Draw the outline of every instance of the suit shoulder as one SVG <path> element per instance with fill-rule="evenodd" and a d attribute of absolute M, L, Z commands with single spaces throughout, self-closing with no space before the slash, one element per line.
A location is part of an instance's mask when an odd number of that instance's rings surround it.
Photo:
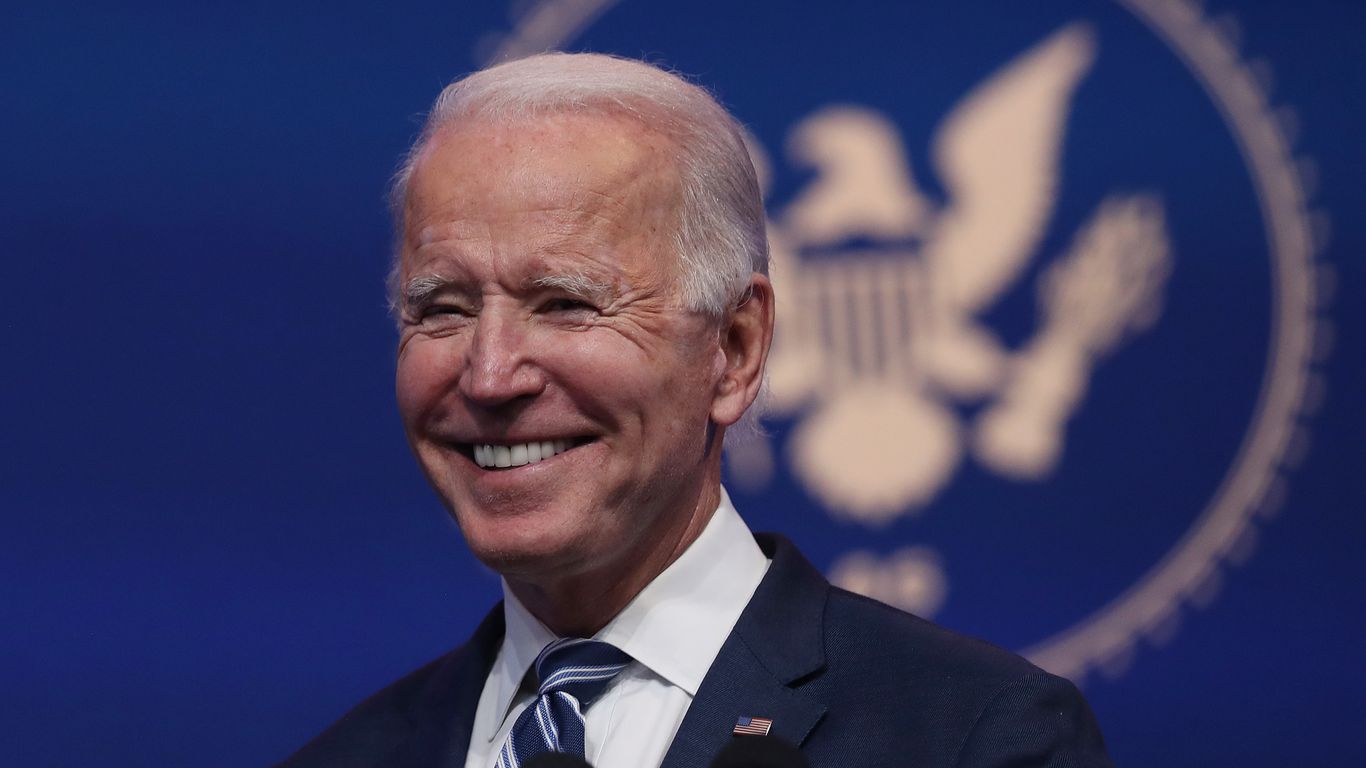
<path fill-rule="evenodd" d="M 958 687 L 980 687 L 994 693 L 1000 687 L 1031 676 L 1048 674 L 1020 656 L 985 641 L 959 633 L 872 599 L 832 586 L 826 608 L 826 631 L 827 653 L 831 663 L 874 663 L 899 672 L 954 678 Z"/>
<path fill-rule="evenodd" d="M 462 646 L 422 666 L 367 697 L 282 763 L 278 768 L 304 768 L 314 766 L 372 765 L 403 739 L 413 726 L 413 713 L 427 696 L 441 674 L 464 650 Z"/>
<path fill-rule="evenodd" d="M 413 671 L 368 697 L 281 764 L 281 768 L 342 767 L 399 764 L 398 751 L 414 748 L 415 740 L 433 731 L 430 726 L 435 722 L 448 725 L 467 709 L 472 713 L 502 635 L 502 611 L 499 605 L 483 622 L 468 642 Z"/>
<path fill-rule="evenodd" d="M 1110 766 L 1099 729 L 1086 702 L 1072 682 L 1044 671 L 1016 654 L 859 595 L 831 587 L 825 606 L 825 667 L 809 682 L 829 705 L 823 748 L 834 754 L 872 729 L 888 735 L 880 754 L 890 761 L 932 765 L 993 765 L 1016 764 Z M 1020 762 L 1001 758 L 1013 754 Z"/>

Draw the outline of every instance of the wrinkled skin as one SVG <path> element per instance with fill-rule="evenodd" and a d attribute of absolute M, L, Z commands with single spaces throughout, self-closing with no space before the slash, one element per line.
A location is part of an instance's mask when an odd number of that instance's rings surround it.
<path fill-rule="evenodd" d="M 398 403 L 410 444 L 426 476 L 456 519 L 474 555 L 507 578 L 514 591 L 543 622 L 560 633 L 592 634 L 696 538 L 719 502 L 720 440 L 756 395 L 772 327 L 772 293 L 765 278 L 755 275 L 752 298 L 727 318 L 711 318 L 683 307 L 677 294 L 677 265 L 669 247 L 681 193 L 670 142 L 627 117 L 561 114 L 510 124 L 466 120 L 438 131 L 418 159 L 406 199 L 399 285 L 413 287 L 400 302 L 401 326 L 396 379 Z M 509 469 L 480 468 L 472 459 L 471 444 L 503 444 L 567 439 L 575 447 L 546 460 Z"/>

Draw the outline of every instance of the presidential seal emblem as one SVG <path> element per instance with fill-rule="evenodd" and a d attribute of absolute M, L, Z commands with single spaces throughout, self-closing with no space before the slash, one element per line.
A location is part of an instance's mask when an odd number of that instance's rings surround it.
<path fill-rule="evenodd" d="M 1287 474 L 1308 440 L 1304 419 L 1321 398 L 1328 268 L 1317 261 L 1309 165 L 1293 156 L 1288 113 L 1273 108 L 1264 76 L 1240 57 L 1235 32 L 1183 0 L 1124 0 L 1112 6 L 1059 2 L 1018 11 L 969 3 L 889 10 L 871 2 L 768 14 L 763 4 L 727 10 L 725 30 L 706 23 L 719 9 L 594 0 L 545 0 L 517 6 L 508 29 L 485 36 L 478 55 L 485 63 L 551 48 L 662 52 L 713 85 L 753 130 L 751 148 L 767 197 L 779 324 L 771 361 L 765 436 L 728 448 L 728 484 L 750 523 L 787 529 L 838 584 L 970 632 L 1014 645 L 1047 669 L 1078 679 L 1093 669 L 1122 672 L 1140 640 L 1170 640 L 1185 606 L 1214 598 L 1224 569 L 1253 550 L 1259 518 L 1275 511 Z"/>

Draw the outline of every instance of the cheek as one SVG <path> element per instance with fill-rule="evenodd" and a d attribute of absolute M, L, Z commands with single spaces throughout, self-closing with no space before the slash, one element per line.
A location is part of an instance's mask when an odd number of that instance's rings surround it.
<path fill-rule="evenodd" d="M 648 383 L 641 387 L 643 405 L 659 427 L 667 430 L 674 440 L 680 440 L 690 445 L 695 440 L 704 441 L 706 429 L 710 419 L 711 401 L 717 378 L 711 355 L 679 355 L 652 371 Z"/>
<path fill-rule="evenodd" d="M 538 335 L 528 347 L 527 357 L 558 383 L 575 392 L 607 400 L 624 401 L 643 396 L 650 390 L 659 361 L 635 345 L 627 342 L 614 332 L 606 329 L 595 329 L 586 332 Z"/>
<path fill-rule="evenodd" d="M 440 345 L 431 341 L 413 340 L 401 350 L 396 364 L 395 385 L 397 405 L 405 423 L 411 425 L 432 409 L 439 401 L 443 392 L 454 383 L 453 374 L 455 367 L 444 362 L 450 358 L 441 353 Z"/>

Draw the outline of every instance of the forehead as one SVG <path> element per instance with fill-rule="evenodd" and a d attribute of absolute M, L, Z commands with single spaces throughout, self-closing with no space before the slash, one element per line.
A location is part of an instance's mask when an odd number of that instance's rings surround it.
<path fill-rule="evenodd" d="M 406 237 L 421 240 L 440 235 L 424 229 L 458 221 L 466 228 L 518 218 L 558 219 L 563 228 L 608 218 L 622 225 L 636 218 L 643 224 L 654 224 L 660 213 L 675 214 L 680 196 L 672 143 L 631 118 L 611 115 L 562 113 L 501 123 L 483 119 L 460 121 L 436 131 L 416 160 L 404 205 Z"/>

